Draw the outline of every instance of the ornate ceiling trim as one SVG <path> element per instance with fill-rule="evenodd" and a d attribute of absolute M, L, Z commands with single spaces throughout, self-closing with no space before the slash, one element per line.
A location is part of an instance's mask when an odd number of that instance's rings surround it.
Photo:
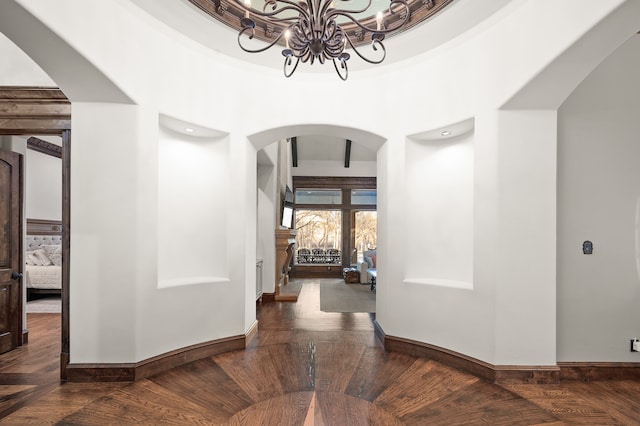
<path fill-rule="evenodd" d="M 236 0 L 188 0 L 203 12 L 239 32 L 242 28 L 240 22 L 244 15 L 244 10 L 237 4 Z M 409 7 L 410 16 L 408 22 L 396 31 L 389 33 L 387 37 L 393 36 L 409 29 L 425 21 L 442 10 L 455 0 L 409 0 Z M 255 38 L 267 42 L 271 42 L 287 27 L 267 21 L 261 17 L 253 15 L 252 18 L 256 24 Z M 359 46 L 371 42 L 371 34 L 363 33 L 362 29 L 353 23 L 343 24 L 343 28 L 347 33 L 355 46 Z M 387 27 L 393 27 L 399 21 L 403 20 L 405 16 L 399 14 L 387 16 L 386 22 Z M 375 28 L 376 23 L 374 15 L 359 22 L 364 25 Z M 284 45 L 284 40 L 279 43 Z"/>

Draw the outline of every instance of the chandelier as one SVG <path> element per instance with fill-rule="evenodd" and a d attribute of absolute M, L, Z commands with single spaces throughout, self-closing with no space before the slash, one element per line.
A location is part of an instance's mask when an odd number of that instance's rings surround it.
<path fill-rule="evenodd" d="M 266 0 L 262 11 L 252 8 L 250 0 L 236 0 L 244 12 L 244 16 L 240 21 L 240 29 L 238 35 L 238 43 L 241 49 L 250 53 L 261 53 L 285 41 L 282 53 L 284 60 L 283 70 L 286 77 L 291 77 L 297 68 L 300 61 L 312 64 L 316 61 L 322 64 L 331 59 L 338 76 L 343 80 L 347 80 L 348 76 L 347 60 L 352 56 L 345 50 L 349 49 L 366 62 L 373 64 L 382 63 L 386 56 L 386 49 L 383 43 L 386 34 L 396 32 L 407 23 L 411 14 L 407 0 L 391 0 L 387 9 L 378 12 L 374 19 L 370 18 L 361 21 L 353 15 L 366 12 L 371 6 L 371 0 L 367 0 L 366 6 L 359 9 L 350 10 L 336 7 L 336 3 L 347 4 L 354 0 Z M 247 47 L 247 40 L 252 40 L 256 35 L 256 23 L 253 17 L 259 17 L 264 21 L 270 22 L 275 27 L 284 28 L 266 46 L 254 49 Z M 369 45 L 372 52 L 366 56 L 357 46 L 364 39 L 370 39 Z M 344 28 L 346 22 L 356 29 L 350 35 Z M 393 22 L 387 27 L 388 20 Z"/>
<path fill-rule="evenodd" d="M 451 4 L 455 0 L 372 0 L 360 0 L 187 0 L 202 12 L 238 32 L 238 43 L 243 51 L 254 53 L 263 52 L 277 45 L 283 47 L 285 77 L 290 77 L 295 71 L 300 62 L 324 63 L 330 59 L 342 81 L 348 78 L 347 62 L 353 54 L 372 64 L 378 64 L 384 61 L 387 52 L 383 43 L 385 36 L 392 36 L 424 22 Z M 377 2 L 387 2 L 381 13 L 374 16 L 374 9 L 378 10 Z M 251 1 L 257 6 L 252 6 Z"/>

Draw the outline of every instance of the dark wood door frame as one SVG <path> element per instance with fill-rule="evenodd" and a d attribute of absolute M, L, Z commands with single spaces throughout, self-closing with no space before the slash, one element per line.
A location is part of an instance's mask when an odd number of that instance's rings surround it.
<path fill-rule="evenodd" d="M 62 246 L 63 253 L 62 260 L 62 311 L 60 375 L 62 380 L 66 380 L 66 369 L 69 362 L 69 286 L 70 246 L 70 167 L 71 135 L 71 103 L 61 90 L 57 88 L 25 87 L 10 86 L 0 86 L 0 135 L 53 135 L 60 136 L 62 140 Z"/>

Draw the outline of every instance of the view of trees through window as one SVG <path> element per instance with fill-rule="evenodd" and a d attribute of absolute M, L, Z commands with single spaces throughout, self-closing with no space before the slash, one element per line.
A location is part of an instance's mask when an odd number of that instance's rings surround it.
<path fill-rule="evenodd" d="M 358 256 L 359 260 L 362 260 L 362 253 L 367 250 L 371 250 L 377 248 L 377 211 L 359 211 L 355 213 L 355 247 L 358 252 Z"/>
<path fill-rule="evenodd" d="M 342 212 L 338 210 L 312 210 L 298 209 L 296 213 L 296 238 L 297 256 L 296 263 L 300 264 L 311 263 L 340 263 L 342 246 Z M 362 253 L 367 250 L 371 250 L 377 248 L 377 211 L 356 211 L 355 216 L 355 247 L 358 253 L 358 258 L 362 261 Z"/>
<path fill-rule="evenodd" d="M 346 267 L 355 263 L 354 250 L 358 253 L 357 260 L 362 260 L 364 251 L 377 249 L 377 191 L 375 187 L 375 178 L 363 177 L 327 177 L 323 178 L 315 177 L 295 176 L 293 180 L 294 192 L 296 241 L 293 264 L 312 267 L 297 269 L 300 274 L 308 274 L 315 271 L 322 271 L 312 266 L 320 264 Z M 342 268 L 330 268 L 322 269 L 324 274 L 342 274 Z"/>
<path fill-rule="evenodd" d="M 327 249 L 336 249 L 341 250 L 342 236 L 342 228 L 341 230 L 342 218 L 341 211 L 337 210 L 301 210 L 296 210 L 296 246 L 300 248 L 329 250 Z"/>

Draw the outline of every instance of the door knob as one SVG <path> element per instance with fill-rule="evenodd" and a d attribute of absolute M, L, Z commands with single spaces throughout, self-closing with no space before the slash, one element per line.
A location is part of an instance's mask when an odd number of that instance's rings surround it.
<path fill-rule="evenodd" d="M 11 275 L 11 278 L 15 280 L 21 279 L 23 276 L 23 274 L 18 272 L 13 271 Z"/>

